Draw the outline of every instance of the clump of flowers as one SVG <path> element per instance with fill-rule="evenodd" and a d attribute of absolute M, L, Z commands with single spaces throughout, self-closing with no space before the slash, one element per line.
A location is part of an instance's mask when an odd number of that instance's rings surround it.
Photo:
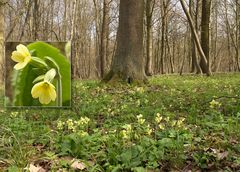
<path fill-rule="evenodd" d="M 81 117 L 80 120 L 77 121 L 77 123 L 79 126 L 83 125 L 87 125 L 90 121 L 91 120 L 87 117 Z"/>
<path fill-rule="evenodd" d="M 75 124 L 75 121 L 74 123 L 72 119 L 68 119 L 66 123 L 67 125 L 68 130 L 73 130 L 71 131 L 76 132 L 76 130 L 77 126 L 73 124 Z"/>
<path fill-rule="evenodd" d="M 62 130 L 66 128 L 68 131 L 76 133 L 76 132 L 80 134 L 81 136 L 85 136 L 87 133 L 86 131 L 88 127 L 88 125 L 90 121 L 91 120 L 87 117 L 82 117 L 78 120 L 69 119 L 65 122 L 64 122 L 60 120 L 57 124 L 57 128 L 58 130 Z"/>
<path fill-rule="evenodd" d="M 185 120 L 185 118 L 181 118 L 177 121 L 176 125 L 179 127 L 183 127 L 184 123 L 183 123 Z"/>
<path fill-rule="evenodd" d="M 144 93 L 144 88 L 142 87 L 137 87 L 135 88 L 136 92 L 142 93 L 140 94 Z"/>
<path fill-rule="evenodd" d="M 160 114 L 161 113 L 157 113 L 155 118 L 155 122 L 158 123 L 160 123 L 161 122 L 163 118 Z"/>
<path fill-rule="evenodd" d="M 142 114 L 138 115 L 137 116 L 137 120 L 140 125 L 144 124 L 145 120 L 146 119 L 144 119 Z"/>
<path fill-rule="evenodd" d="M 150 135 L 153 133 L 153 130 L 149 124 L 148 124 L 146 128 L 146 132 L 149 136 Z"/>
<path fill-rule="evenodd" d="M 210 104 L 210 108 L 212 108 L 212 109 L 221 107 L 221 103 L 213 99 L 209 104 Z"/>
<path fill-rule="evenodd" d="M 88 134 L 88 133 L 82 130 L 81 130 L 77 133 L 82 137 L 89 135 Z"/>
<path fill-rule="evenodd" d="M 123 130 L 121 132 L 122 138 L 125 139 L 130 139 L 132 131 L 132 127 L 131 124 L 126 124 L 123 126 Z"/>
<path fill-rule="evenodd" d="M 159 129 L 164 130 L 165 128 L 164 124 L 162 123 L 163 117 L 159 114 L 161 113 L 157 113 L 155 119 L 156 124 L 158 125 Z"/>
<path fill-rule="evenodd" d="M 186 118 L 181 117 L 183 118 L 179 118 L 178 120 L 172 120 L 170 124 L 171 127 L 174 127 L 178 129 L 185 129 L 186 131 L 187 128 L 184 123 L 185 119 Z"/>
<path fill-rule="evenodd" d="M 58 131 L 59 130 L 63 130 L 64 128 L 65 122 L 61 121 L 58 121 L 57 126 Z"/>
<path fill-rule="evenodd" d="M 16 118 L 19 113 L 20 112 L 11 112 L 10 116 L 13 118 Z"/>

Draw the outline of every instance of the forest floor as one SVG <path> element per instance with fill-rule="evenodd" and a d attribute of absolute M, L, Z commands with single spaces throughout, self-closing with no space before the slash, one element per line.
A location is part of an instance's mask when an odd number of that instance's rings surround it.
<path fill-rule="evenodd" d="M 101 84 L 96 81 L 75 81 L 72 85 L 72 108 L 63 110 L 59 109 L 3 109 L 3 100 L 1 100 L 0 119 L 0 171 L 7 170 L 11 172 L 22 171 L 24 168 L 34 172 L 38 170 L 54 171 L 121 171 L 125 172 L 130 171 L 142 172 L 149 171 L 240 171 L 240 74 L 218 74 L 212 77 L 196 76 L 161 76 L 151 78 L 148 85 L 115 85 Z"/>

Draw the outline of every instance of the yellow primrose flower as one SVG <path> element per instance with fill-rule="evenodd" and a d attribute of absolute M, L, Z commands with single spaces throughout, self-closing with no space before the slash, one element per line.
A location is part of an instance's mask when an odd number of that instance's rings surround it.
<path fill-rule="evenodd" d="M 209 104 L 210 104 L 210 108 L 214 109 L 216 107 L 220 107 L 221 105 L 222 104 L 218 102 L 213 99 Z"/>
<path fill-rule="evenodd" d="M 161 113 L 157 113 L 155 118 L 155 122 L 158 123 L 160 123 L 162 120 L 163 119 L 161 115 L 159 114 Z"/>
<path fill-rule="evenodd" d="M 57 128 L 58 130 L 62 130 L 64 127 L 64 125 L 65 123 L 61 121 L 60 120 L 57 124 Z"/>
<path fill-rule="evenodd" d="M 39 100 L 41 104 L 48 104 L 52 101 L 55 101 L 56 97 L 56 95 L 55 86 L 49 82 L 47 81 L 43 81 L 41 82 L 40 82 L 34 85 L 31 91 L 32 97 L 35 98 L 39 98 Z"/>
<path fill-rule="evenodd" d="M 147 126 L 147 130 L 146 131 L 148 135 L 151 135 L 153 131 L 154 130 L 150 127 L 149 123 Z"/>
<path fill-rule="evenodd" d="M 165 129 L 164 125 L 160 124 L 158 125 L 159 129 L 164 130 Z"/>
<path fill-rule="evenodd" d="M 143 120 L 143 115 L 141 114 L 139 115 L 137 115 L 137 119 L 139 124 L 144 124 L 145 120 L 144 118 Z"/>
<path fill-rule="evenodd" d="M 20 44 L 16 47 L 16 51 L 13 51 L 11 58 L 14 61 L 18 63 L 14 66 L 14 69 L 19 70 L 24 68 L 31 60 L 31 55 L 27 47 L 21 44 Z"/>

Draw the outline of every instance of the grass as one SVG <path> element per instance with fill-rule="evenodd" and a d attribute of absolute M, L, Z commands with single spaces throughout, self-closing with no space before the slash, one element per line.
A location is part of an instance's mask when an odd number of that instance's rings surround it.
<path fill-rule="evenodd" d="M 57 109 L 4 109 L 0 108 L 0 170 L 17 171 L 22 170 L 30 164 L 38 165 L 50 171 L 56 171 L 60 169 L 64 171 L 73 171 L 72 163 L 77 160 L 81 167 L 74 167 L 86 171 L 134 171 L 138 172 L 145 171 L 181 171 L 186 170 L 218 171 L 222 170 L 229 171 L 240 171 L 240 165 L 240 74 L 219 74 L 211 77 L 195 76 L 163 76 L 151 78 L 149 85 L 109 85 L 101 84 L 96 81 L 73 81 L 72 108 L 63 110 Z"/>

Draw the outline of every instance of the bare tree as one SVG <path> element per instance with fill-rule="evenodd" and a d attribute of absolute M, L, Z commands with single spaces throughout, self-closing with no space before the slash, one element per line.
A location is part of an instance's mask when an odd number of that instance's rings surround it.
<path fill-rule="evenodd" d="M 201 45 L 204 53 L 207 60 L 206 62 L 202 57 L 200 60 L 200 65 L 203 73 L 208 74 L 211 69 L 210 68 L 210 33 L 210 25 L 211 7 L 211 0 L 202 0 L 202 11 L 201 28 Z"/>
<path fill-rule="evenodd" d="M 108 55 L 109 35 L 109 26 L 110 22 L 109 17 L 109 6 L 111 1 L 109 0 L 104 0 L 103 3 L 102 25 L 101 34 L 100 51 L 100 76 L 103 77 L 105 73 L 106 69 L 106 64 L 108 57 L 109 53 Z"/>
<path fill-rule="evenodd" d="M 152 37 L 153 39 L 152 22 L 153 12 L 155 4 L 155 0 L 147 0 L 146 3 L 146 35 L 146 65 L 145 70 L 147 75 L 149 75 L 149 76 L 153 74 L 152 68 L 153 52 L 153 44 Z"/>
<path fill-rule="evenodd" d="M 4 63 L 4 26 L 3 28 L 4 24 L 4 8 L 5 2 L 0 2 L 0 27 L 1 25 L 0 30 L 0 74 L 1 72 L 0 79 L 0 84 L 3 80 L 3 72 L 4 74 L 3 67 L 4 69 L 3 65 L 4 67 L 3 61 Z"/>
<path fill-rule="evenodd" d="M 193 21 L 189 12 L 187 9 L 185 2 L 182 0 L 180 0 L 182 7 L 188 19 L 190 26 L 191 29 L 193 33 L 195 41 L 196 44 L 199 52 L 201 56 L 201 60 L 202 60 L 204 64 L 207 64 L 207 59 L 204 52 L 200 42 L 195 28 L 194 25 Z M 208 71 L 205 72 L 209 75 L 211 75 L 211 71 L 206 69 L 210 69 L 209 68 L 205 69 Z"/>

